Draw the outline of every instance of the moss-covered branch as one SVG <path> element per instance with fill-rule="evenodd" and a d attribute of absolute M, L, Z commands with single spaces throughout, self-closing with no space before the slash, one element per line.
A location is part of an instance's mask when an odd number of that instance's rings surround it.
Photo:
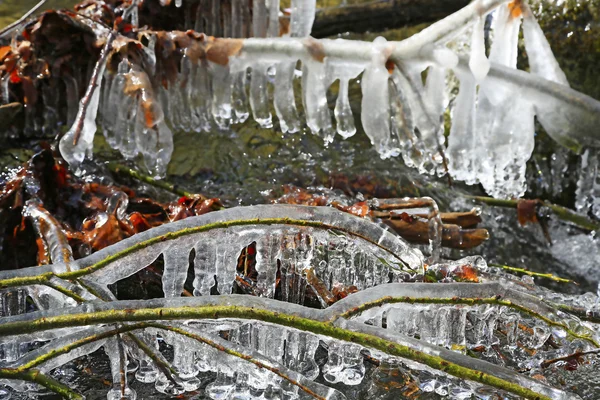
<path fill-rule="evenodd" d="M 489 263 L 488 266 L 499 268 L 510 273 L 526 275 L 539 278 L 549 279 L 556 282 L 565 283 L 572 283 L 578 285 L 578 283 L 572 280 L 565 278 L 559 277 L 555 275 L 548 273 L 541 273 L 532 271 L 522 268 L 514 267 L 501 264 Z"/>
<path fill-rule="evenodd" d="M 18 371 L 7 368 L 0 368 L 0 378 L 5 379 L 18 379 L 38 384 L 60 395 L 64 398 L 72 400 L 82 400 L 85 398 L 68 387 L 51 378 L 37 370 L 34 369 L 26 371 Z"/>
<path fill-rule="evenodd" d="M 482 305 L 486 304 L 491 305 L 505 306 L 516 310 L 532 317 L 543 321 L 549 325 L 564 329 L 570 336 L 587 341 L 598 349 L 600 345 L 591 337 L 579 334 L 570 329 L 567 324 L 553 320 L 535 311 L 506 299 L 499 296 L 484 298 L 470 298 L 460 297 L 444 298 L 412 297 L 405 296 L 401 297 L 386 296 L 371 302 L 365 303 L 342 314 L 340 316 L 344 318 L 349 318 L 360 314 L 369 309 L 395 303 L 420 304 L 448 304 L 450 305 L 463 304 L 471 306 L 476 305 Z"/>
<path fill-rule="evenodd" d="M 332 323 L 319 321 L 279 312 L 240 306 L 204 306 L 194 307 L 184 307 L 138 308 L 102 311 L 42 317 L 34 320 L 22 320 L 0 324 L 0 336 L 34 332 L 52 329 L 108 323 L 139 322 L 163 320 L 207 319 L 230 318 L 248 319 L 268 322 L 322 335 L 376 349 L 391 355 L 406 358 L 457 377 L 470 380 L 501 389 L 525 398 L 550 400 L 550 398 L 520 385 L 489 374 L 447 361 L 441 357 L 429 354 L 410 347 L 389 341 L 376 336 L 360 333 L 334 326 Z"/>
<path fill-rule="evenodd" d="M 263 225 L 291 225 L 337 231 L 352 236 L 359 238 L 394 255 L 398 260 L 402 260 L 401 256 L 393 253 L 390 249 L 382 245 L 379 241 L 347 228 L 316 220 L 288 218 L 254 218 L 220 221 L 209 223 L 199 226 L 185 228 L 156 236 L 144 241 L 133 244 L 129 247 L 108 256 L 101 260 L 87 267 L 72 271 L 60 273 L 46 272 L 29 276 L 19 276 L 0 280 L 0 288 L 14 287 L 39 284 L 44 285 L 53 277 L 69 280 L 81 278 L 101 269 L 113 262 L 137 251 L 158 243 L 179 238 L 188 235 L 219 229 L 224 229 L 236 226 Z M 343 213 L 351 219 L 355 217 Z"/>

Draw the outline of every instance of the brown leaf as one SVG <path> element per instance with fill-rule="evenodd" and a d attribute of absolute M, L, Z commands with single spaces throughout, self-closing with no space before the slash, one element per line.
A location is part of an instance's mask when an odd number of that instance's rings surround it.
<path fill-rule="evenodd" d="M 517 204 L 517 212 L 519 224 L 523 226 L 530 222 L 533 223 L 538 223 L 537 214 L 537 208 L 541 201 L 537 200 L 520 199 Z"/>

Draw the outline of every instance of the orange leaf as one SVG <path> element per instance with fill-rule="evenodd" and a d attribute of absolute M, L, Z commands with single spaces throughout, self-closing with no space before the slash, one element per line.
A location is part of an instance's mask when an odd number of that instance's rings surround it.
<path fill-rule="evenodd" d="M 538 200 L 534 200 L 520 199 L 517 204 L 517 212 L 519 224 L 523 226 L 530 222 L 533 223 L 538 223 L 537 214 L 537 207 L 541 202 Z"/>

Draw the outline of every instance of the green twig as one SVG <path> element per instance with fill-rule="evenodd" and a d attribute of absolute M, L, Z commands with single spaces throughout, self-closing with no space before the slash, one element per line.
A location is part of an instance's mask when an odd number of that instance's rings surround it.
<path fill-rule="evenodd" d="M 580 285 L 574 281 L 569 279 L 556 276 L 549 273 L 541 273 L 528 270 L 523 268 L 513 267 L 501 264 L 490 263 L 487 265 L 494 267 L 513 273 L 517 273 L 535 277 L 543 278 L 552 280 L 556 282 L 567 283 L 572 283 L 576 285 Z"/>
<path fill-rule="evenodd" d="M 176 239 L 180 237 L 197 233 L 210 231 L 216 229 L 225 229 L 234 226 L 261 225 L 273 225 L 277 224 L 286 225 L 292 225 L 304 227 L 312 227 L 327 230 L 335 230 L 364 240 L 395 256 L 399 260 L 403 260 L 400 256 L 391 252 L 390 250 L 379 243 L 365 236 L 346 228 L 336 226 L 319 221 L 296 219 L 284 217 L 280 218 L 253 218 L 236 220 L 220 221 L 190 228 L 186 228 L 157 236 L 135 244 L 130 247 L 111 255 L 100 261 L 92 265 L 78 270 L 60 273 L 48 272 L 31 276 L 22 276 L 0 280 L 0 288 L 14 287 L 39 284 L 43 285 L 53 277 L 55 276 L 62 279 L 69 280 L 77 279 L 88 275 L 104 267 L 117 260 L 137 251 L 145 248 L 154 244 Z"/>
<path fill-rule="evenodd" d="M 63 398 L 75 400 L 84 400 L 83 396 L 75 392 L 68 387 L 42 373 L 38 370 L 18 371 L 8 368 L 0 368 L 0 378 L 9 379 L 18 379 L 38 384 L 62 396 Z"/>
<path fill-rule="evenodd" d="M 560 322 L 555 321 L 528 308 L 514 303 L 510 300 L 501 298 L 500 296 L 496 296 L 487 298 L 463 298 L 459 297 L 445 298 L 433 298 L 425 297 L 421 298 L 404 296 L 400 297 L 386 296 L 371 302 L 365 303 L 342 314 L 338 317 L 348 318 L 361 313 L 369 309 L 395 303 L 422 304 L 465 304 L 470 306 L 487 304 L 503 306 L 509 307 L 543 321 L 549 325 L 559 327 L 565 330 L 570 336 L 584 340 L 595 346 L 596 348 L 600 348 L 600 344 L 590 337 L 576 333 L 565 324 Z"/>
<path fill-rule="evenodd" d="M 45 317 L 33 320 L 10 322 L 0 325 L 0 335 L 10 335 L 35 332 L 44 330 L 77 326 L 135 321 L 202 319 L 237 318 L 268 322 L 322 335 L 376 349 L 391 355 L 406 358 L 463 379 L 467 379 L 504 390 L 525 398 L 544 400 L 550 400 L 550 398 L 518 384 L 483 372 L 474 370 L 445 360 L 441 357 L 429 354 L 370 334 L 360 333 L 334 326 L 331 322 L 324 322 L 272 311 L 240 306 L 186 306 L 145 309 L 141 308 L 103 311 Z"/>
<path fill-rule="evenodd" d="M 600 230 L 600 223 L 592 220 L 565 207 L 551 203 L 547 201 L 541 201 L 540 205 L 548 208 L 560 219 L 571 223 L 583 229 L 591 231 L 596 231 Z M 510 208 L 517 208 L 519 200 L 506 200 L 498 199 L 482 196 L 472 196 L 466 195 L 465 197 L 487 205 Z"/>
<path fill-rule="evenodd" d="M 203 201 L 207 198 L 200 194 L 196 195 L 181 188 L 177 185 L 162 180 L 158 180 L 126 166 L 113 162 L 108 162 L 107 166 L 110 171 L 116 174 L 126 175 L 131 178 L 151 185 L 155 187 L 163 189 L 179 196 L 191 197 L 200 196 Z"/>

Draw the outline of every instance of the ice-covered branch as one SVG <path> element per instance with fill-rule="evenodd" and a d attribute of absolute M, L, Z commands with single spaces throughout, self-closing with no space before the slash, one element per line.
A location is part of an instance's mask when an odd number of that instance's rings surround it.
<path fill-rule="evenodd" d="M 522 377 L 517 378 L 514 373 L 504 369 L 429 345 L 390 333 L 380 328 L 370 328 L 363 324 L 347 322 L 340 318 L 334 325 L 322 321 L 326 315 L 322 311 L 296 306 L 287 305 L 284 312 L 280 302 L 268 299 L 249 298 L 245 296 L 228 295 L 166 300 L 164 299 L 139 302 L 124 301 L 81 306 L 64 310 L 57 310 L 8 318 L 0 327 L 0 335 L 7 335 L 18 331 L 26 333 L 61 327 L 131 321 L 197 320 L 219 318 L 239 318 L 263 321 L 318 334 L 376 349 L 387 354 L 409 359 L 455 376 L 493 386 L 527 398 L 568 398 L 566 394 L 535 381 Z M 446 361 L 446 357 L 451 357 L 453 361 Z M 482 373 L 484 369 L 492 374 Z M 503 377 L 497 375 L 500 370 Z M 353 330 L 344 327 L 351 326 Z"/>

